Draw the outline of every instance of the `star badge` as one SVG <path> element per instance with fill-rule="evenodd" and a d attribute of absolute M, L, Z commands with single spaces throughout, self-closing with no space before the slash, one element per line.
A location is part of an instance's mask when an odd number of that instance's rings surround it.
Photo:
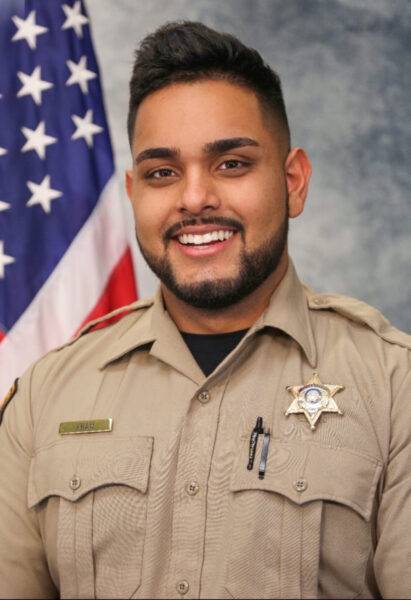
<path fill-rule="evenodd" d="M 308 421 L 312 430 L 314 430 L 317 422 L 323 412 L 330 412 L 337 413 L 341 415 L 343 414 L 338 407 L 334 399 L 334 395 L 338 392 L 344 389 L 345 386 L 322 383 L 316 371 L 309 381 L 305 385 L 287 386 L 286 389 L 294 399 L 284 415 L 296 414 L 300 413 L 304 414 Z"/>

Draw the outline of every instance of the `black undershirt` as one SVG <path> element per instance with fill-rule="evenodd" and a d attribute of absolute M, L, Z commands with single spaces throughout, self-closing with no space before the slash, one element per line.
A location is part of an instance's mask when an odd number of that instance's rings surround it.
<path fill-rule="evenodd" d="M 216 334 L 199 334 L 180 332 L 186 344 L 205 375 L 207 376 L 215 370 L 215 369 L 224 359 L 237 345 L 248 330 L 246 329 L 238 331 Z"/>

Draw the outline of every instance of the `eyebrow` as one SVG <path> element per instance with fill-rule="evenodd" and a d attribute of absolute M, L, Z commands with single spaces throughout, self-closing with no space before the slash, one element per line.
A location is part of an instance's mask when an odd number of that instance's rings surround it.
<path fill-rule="evenodd" d="M 223 153 L 237 148 L 249 146 L 259 147 L 259 143 L 254 139 L 246 137 L 234 137 L 219 139 L 208 143 L 203 146 L 203 152 L 208 155 L 214 155 Z M 151 148 L 148 148 L 142 151 L 136 156 L 135 161 L 136 166 L 142 162 L 142 161 L 152 159 L 175 159 L 180 155 L 180 151 L 176 148 L 170 147 L 155 147 Z"/>
<path fill-rule="evenodd" d="M 148 148 L 144 150 L 137 155 L 135 159 L 135 164 L 137 165 L 143 161 L 148 159 L 165 158 L 175 158 L 179 156 L 179 152 L 177 148 L 159 147 L 154 147 L 152 148 Z"/>
<path fill-rule="evenodd" d="M 206 144 L 203 148 L 204 152 L 209 155 L 213 155 L 222 153 L 227 152 L 234 149 L 247 146 L 259 146 L 259 144 L 256 140 L 246 137 L 235 137 L 231 138 L 219 139 L 212 142 Z"/>

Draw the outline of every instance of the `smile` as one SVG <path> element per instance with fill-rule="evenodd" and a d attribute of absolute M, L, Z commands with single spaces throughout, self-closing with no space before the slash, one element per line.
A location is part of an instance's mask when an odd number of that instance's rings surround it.
<path fill-rule="evenodd" d="M 216 230 L 202 234 L 183 234 L 178 236 L 178 240 L 181 244 L 186 245 L 206 245 L 217 242 L 222 242 L 232 237 L 235 231 L 225 230 Z"/>

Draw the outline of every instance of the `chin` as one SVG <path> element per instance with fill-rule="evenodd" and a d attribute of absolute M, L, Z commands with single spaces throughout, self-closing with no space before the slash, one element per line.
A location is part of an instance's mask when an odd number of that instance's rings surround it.
<path fill-rule="evenodd" d="M 230 273 L 217 270 L 209 270 L 211 269 L 202 270 L 196 269 L 190 274 L 189 270 L 186 270 L 183 277 L 176 277 L 176 284 L 179 286 L 199 286 L 199 287 L 229 282 L 237 279 L 239 275 L 238 270 Z"/>

